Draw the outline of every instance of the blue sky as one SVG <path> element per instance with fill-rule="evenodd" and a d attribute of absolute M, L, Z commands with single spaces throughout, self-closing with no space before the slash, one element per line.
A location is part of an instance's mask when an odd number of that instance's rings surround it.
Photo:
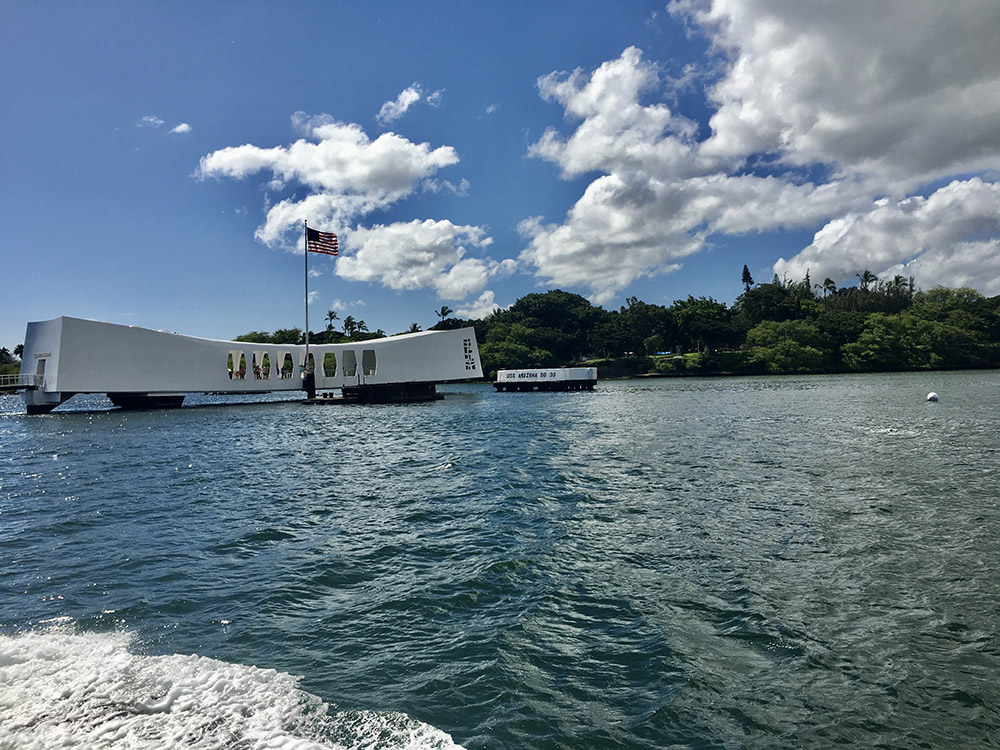
<path fill-rule="evenodd" d="M 0 269 L 0 347 L 22 342 L 25 322 L 70 315 L 218 338 L 303 324 L 301 222 L 340 234 L 342 258 L 310 255 L 311 327 L 317 330 L 330 307 L 390 333 L 433 324 L 441 304 L 475 317 L 533 291 L 562 287 L 614 309 L 630 296 L 661 304 L 694 293 L 733 303 L 744 262 L 759 282 L 778 274 L 849 283 L 860 270 L 915 276 L 920 285 L 972 286 L 987 294 L 1000 294 L 1000 41 L 1000 4 L 987 0 L 945 4 L 932 0 L 801 2 L 794 0 L 575 2 L 272 3 L 5 2 L 0 35 Z"/>

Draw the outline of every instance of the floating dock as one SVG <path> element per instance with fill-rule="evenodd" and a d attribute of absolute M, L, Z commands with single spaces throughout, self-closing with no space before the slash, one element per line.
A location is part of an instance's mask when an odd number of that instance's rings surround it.
<path fill-rule="evenodd" d="M 593 390 L 597 382 L 597 367 L 579 367 L 577 368 L 562 368 L 511 370 L 498 370 L 494 386 L 498 392 L 567 391 Z"/>
<path fill-rule="evenodd" d="M 359 403 L 430 400 L 437 398 L 435 383 L 483 377 L 473 328 L 423 332 L 342 344 L 311 345 L 307 354 L 305 345 L 265 344 L 199 338 L 168 332 L 62 316 L 49 321 L 28 323 L 17 386 L 30 414 L 46 414 L 77 393 L 104 393 L 121 409 L 179 407 L 187 393 L 245 394 L 301 390 L 313 397 L 317 391 L 340 390 L 342 402 Z M 308 403 L 326 403 L 327 399 L 309 398 Z"/>

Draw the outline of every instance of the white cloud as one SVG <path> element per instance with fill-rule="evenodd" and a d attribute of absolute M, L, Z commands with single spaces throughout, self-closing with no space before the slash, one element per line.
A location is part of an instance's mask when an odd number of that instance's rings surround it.
<path fill-rule="evenodd" d="M 580 125 L 568 139 L 549 129 L 530 150 L 530 154 L 555 162 L 569 178 L 596 171 L 605 173 L 593 180 L 561 223 L 545 223 L 537 218 L 524 221 L 518 229 L 530 242 L 519 258 L 547 283 L 589 287 L 596 302 L 605 303 L 638 277 L 672 272 L 679 269 L 681 260 L 702 249 L 709 233 L 739 233 L 819 221 L 850 198 L 854 187 L 846 184 L 829 187 L 796 184 L 770 176 L 733 175 L 715 171 L 697 155 L 693 124 L 661 103 L 642 104 L 642 93 L 656 86 L 658 70 L 631 47 L 617 60 L 604 64 L 589 77 L 578 71 L 568 75 L 548 75 L 538 82 L 543 97 L 557 100 Z"/>
<path fill-rule="evenodd" d="M 425 95 L 423 88 L 417 82 L 402 91 L 395 100 L 385 102 L 376 116 L 376 120 L 380 125 L 384 126 L 397 120 L 401 117 L 414 105 L 423 99 L 431 107 L 438 108 L 442 107 L 444 90 L 440 89 Z"/>
<path fill-rule="evenodd" d="M 331 303 L 331 309 L 338 312 L 346 311 L 355 308 L 364 307 L 366 304 L 364 300 L 358 299 L 350 301 L 346 301 L 340 298 L 335 298 Z"/>
<path fill-rule="evenodd" d="M 426 97 L 426 100 L 429 106 L 436 108 L 440 108 L 443 104 L 443 98 L 444 90 L 440 89 L 433 92 Z"/>
<path fill-rule="evenodd" d="M 267 219 L 255 232 L 256 238 L 270 246 L 301 252 L 302 221 L 307 218 L 313 227 L 334 229 L 340 235 L 342 254 L 337 261 L 336 274 L 346 279 L 378 283 L 396 290 L 433 289 L 441 299 L 460 300 L 482 290 L 490 277 L 511 274 L 516 262 L 482 259 L 469 254 L 469 249 L 484 249 L 492 243 L 482 226 L 458 226 L 447 220 L 419 220 L 367 227 L 357 224 L 357 220 L 421 190 L 446 190 L 462 195 L 468 191 L 468 182 L 462 178 L 458 185 L 433 179 L 437 171 L 458 161 L 454 148 L 443 146 L 433 149 L 427 143 L 415 144 L 398 135 L 388 132 L 371 141 L 358 125 L 337 122 L 327 116 L 311 117 L 296 113 L 292 124 L 305 137 L 286 147 L 262 148 L 250 144 L 218 150 L 201 158 L 197 176 L 241 179 L 260 172 L 271 173 L 266 182 L 269 191 L 284 191 L 301 184 L 310 192 L 302 198 L 287 197 L 273 203 L 266 197 Z"/>
<path fill-rule="evenodd" d="M 467 256 L 467 247 L 484 248 L 492 243 L 482 227 L 456 225 L 446 220 L 416 220 L 412 222 L 353 229 L 350 233 L 351 254 L 340 258 L 337 265 L 337 275 L 355 281 L 377 282 L 395 290 L 432 289 L 443 299 L 462 299 L 484 288 L 489 277 L 500 270 L 501 266 L 493 261 Z"/>
<path fill-rule="evenodd" d="M 477 320 L 484 318 L 497 310 L 501 309 L 499 305 L 495 302 L 495 296 L 493 291 L 489 290 L 485 290 L 474 302 L 456 309 L 455 314 L 460 318 Z"/>
<path fill-rule="evenodd" d="M 410 107 L 421 99 L 422 95 L 422 88 L 416 83 L 402 91 L 394 101 L 389 101 L 384 103 L 376 117 L 379 124 L 384 125 L 392 122 L 400 118 Z"/>
<path fill-rule="evenodd" d="M 153 115 L 145 115 L 137 124 L 138 127 L 147 127 L 158 128 L 164 124 L 165 121 Z"/>
<path fill-rule="evenodd" d="M 529 150 L 529 154 L 558 163 L 565 178 L 575 177 L 596 170 L 608 173 L 651 170 L 661 177 L 667 174 L 676 176 L 697 172 L 690 143 L 696 127 L 692 122 L 675 114 L 663 103 L 642 105 L 641 96 L 658 85 L 658 68 L 644 59 L 640 50 L 630 46 L 617 60 L 606 62 L 588 77 L 579 69 L 570 74 L 550 74 L 539 79 L 538 85 L 541 96 L 548 101 L 555 101 L 563 106 L 567 117 L 582 121 L 570 139 L 564 139 L 551 127 Z"/>
<path fill-rule="evenodd" d="M 203 179 L 210 177 L 242 179 L 261 171 L 270 172 L 269 190 L 282 190 L 291 185 L 302 185 L 311 192 L 303 198 L 285 198 L 269 206 L 265 223 L 256 230 L 256 237 L 270 247 L 297 248 L 303 219 L 318 227 L 344 227 L 356 219 L 397 202 L 421 188 L 435 187 L 432 177 L 438 170 L 459 162 L 455 151 L 451 146 L 430 147 L 428 143 L 417 144 L 393 133 L 385 133 L 372 141 L 358 125 L 337 122 L 327 117 L 309 118 L 297 112 L 292 123 L 307 136 L 286 147 L 261 148 L 249 144 L 221 149 L 201 158 L 197 175 Z"/>
<path fill-rule="evenodd" d="M 528 243 L 519 258 L 547 283 L 588 287 L 597 302 L 607 302 L 636 278 L 676 270 L 684 258 L 702 249 L 710 236 L 818 226 L 878 213 L 883 197 L 893 206 L 935 179 L 1000 169 L 1000 74 L 1000 3 L 977 0 L 956 4 L 925 0 L 899 0 L 875 4 L 862 0 L 823 4 L 782 0 L 674 0 L 669 13 L 705 33 L 720 56 L 698 71 L 688 66 L 672 76 L 633 47 L 591 72 L 553 73 L 538 79 L 539 95 L 560 105 L 574 129 L 566 135 L 550 127 L 528 153 L 556 164 L 565 178 L 595 175 L 561 222 L 528 219 L 519 226 Z M 714 112 L 708 132 L 667 105 L 677 91 L 715 76 L 707 95 Z M 951 255 L 929 254 L 913 269 L 959 265 L 987 251 L 980 243 Z M 891 264 L 883 249 L 859 249 L 840 262 L 841 269 Z M 908 241 L 911 263 L 921 247 L 941 247 L 926 236 L 931 226 L 920 224 Z M 848 251 L 840 244 L 827 255 Z M 855 256 L 868 251 L 868 263 Z"/>
<path fill-rule="evenodd" d="M 180 123 L 177 125 L 168 132 L 172 133 L 179 134 L 184 134 L 192 132 L 192 127 L 187 123 Z"/>
<path fill-rule="evenodd" d="M 988 295 L 1000 294 L 1000 184 L 974 179 L 955 181 L 925 198 L 918 196 L 899 200 L 886 198 L 878 201 L 865 213 L 851 213 L 834 219 L 816 233 L 812 243 L 790 260 L 780 259 L 774 266 L 775 273 L 801 279 L 807 270 L 815 281 L 829 277 L 838 283 L 845 280 L 853 281 L 856 274 L 869 269 L 883 279 L 896 275 L 911 276 L 925 289 L 936 285 L 973 287 Z"/>
<path fill-rule="evenodd" d="M 875 3 L 864 0 L 841 0 L 836 3 L 803 3 L 792 0 L 715 0 L 709 8 L 691 10 L 692 2 L 674 3 L 672 13 L 690 13 L 728 57 L 727 72 L 710 93 L 717 110 L 711 121 L 712 135 L 702 146 L 702 154 L 740 161 L 755 153 L 775 153 L 783 163 L 795 165 L 832 164 L 842 173 L 876 175 L 904 193 L 931 179 L 1000 165 L 1000 42 L 995 32 L 1000 26 L 1000 4 L 989 0 L 943 3 L 938 0 L 903 0 Z"/>

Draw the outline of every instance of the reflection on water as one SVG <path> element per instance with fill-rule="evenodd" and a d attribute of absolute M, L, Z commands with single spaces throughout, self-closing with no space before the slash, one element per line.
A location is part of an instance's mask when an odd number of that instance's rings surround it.
<path fill-rule="evenodd" d="M 604 381 L 593 394 L 496 394 L 487 386 L 445 386 L 446 400 L 424 405 L 310 408 L 287 403 L 145 412 L 89 411 L 27 419 L 15 400 L 0 400 L 0 552 L 0 623 L 9 634 L 64 616 L 79 633 L 128 630 L 135 650 L 151 654 L 191 654 L 303 676 L 301 687 L 343 710 L 396 711 L 439 728 L 468 748 L 955 746 L 989 746 L 1000 729 L 997 630 L 1000 596 L 994 561 L 1000 559 L 997 371 L 829 377 Z"/>

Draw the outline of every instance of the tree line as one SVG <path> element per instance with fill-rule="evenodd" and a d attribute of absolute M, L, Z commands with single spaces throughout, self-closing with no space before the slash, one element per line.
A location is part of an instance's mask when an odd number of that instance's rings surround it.
<path fill-rule="evenodd" d="M 814 285 L 808 276 L 799 282 L 774 277 L 770 283 L 755 284 L 744 266 L 744 291 L 731 307 L 708 297 L 689 296 L 666 306 L 647 303 L 631 296 L 617 311 L 591 305 L 585 298 L 559 290 L 526 295 L 509 308 L 472 323 L 475 327 L 485 373 L 501 368 L 544 367 L 587 361 L 609 364 L 608 373 L 706 374 L 711 373 L 766 374 L 1000 367 L 1000 296 L 988 298 L 973 290 L 936 287 L 928 291 L 917 291 L 912 278 L 879 279 L 868 270 L 858 275 L 858 286 L 839 288 L 830 278 Z"/>

